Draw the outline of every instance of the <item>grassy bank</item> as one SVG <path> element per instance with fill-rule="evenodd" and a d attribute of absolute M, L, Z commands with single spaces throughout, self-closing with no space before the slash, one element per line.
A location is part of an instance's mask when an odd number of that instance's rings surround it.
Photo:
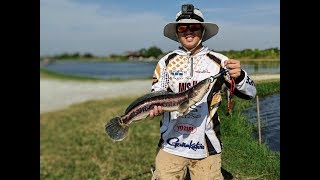
<path fill-rule="evenodd" d="M 104 131 L 104 125 L 109 119 L 122 114 L 128 104 L 138 97 L 125 97 L 105 100 L 91 101 L 71 106 L 70 108 L 60 111 L 40 114 L 40 179 L 121 179 L 127 177 L 132 177 L 132 179 L 151 179 L 150 167 L 154 164 L 155 154 L 159 136 L 159 117 L 152 120 L 144 120 L 137 123 L 131 124 L 128 137 L 122 141 L 118 142 L 111 141 L 106 135 Z M 231 116 L 226 116 L 226 101 L 223 102 L 219 110 L 219 114 L 222 122 L 221 127 L 224 148 L 222 156 L 222 160 L 223 168 L 230 173 L 237 179 L 280 179 L 280 153 L 270 151 L 265 144 L 258 145 L 257 141 L 252 134 L 256 131 L 255 127 L 246 120 L 245 116 L 240 112 L 256 100 L 248 101 L 241 100 L 235 97 L 233 104 L 233 111 Z M 257 83 L 258 95 L 261 97 L 280 91 L 280 81 L 266 81 Z"/>
<path fill-rule="evenodd" d="M 88 77 L 82 76 L 69 75 L 60 73 L 58 73 L 48 70 L 41 68 L 40 69 L 40 78 L 52 79 L 67 80 L 71 80 L 88 81 L 103 81 L 97 78 Z"/>

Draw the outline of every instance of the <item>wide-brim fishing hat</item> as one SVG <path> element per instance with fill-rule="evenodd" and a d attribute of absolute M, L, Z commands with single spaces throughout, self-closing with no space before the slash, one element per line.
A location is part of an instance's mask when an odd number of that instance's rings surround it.
<path fill-rule="evenodd" d="M 199 23 L 203 26 L 205 31 L 203 36 L 202 41 L 203 42 L 209 39 L 217 34 L 219 30 L 219 28 L 215 23 L 209 22 L 204 22 L 204 20 L 202 12 L 198 9 L 194 8 L 193 15 L 189 16 L 190 17 L 182 16 L 182 12 L 181 11 L 176 14 L 176 20 L 175 22 L 171 22 L 165 25 L 164 30 L 164 36 L 175 41 L 179 42 L 177 36 L 176 32 L 176 28 L 177 24 L 186 23 L 190 24 L 191 23 Z"/>

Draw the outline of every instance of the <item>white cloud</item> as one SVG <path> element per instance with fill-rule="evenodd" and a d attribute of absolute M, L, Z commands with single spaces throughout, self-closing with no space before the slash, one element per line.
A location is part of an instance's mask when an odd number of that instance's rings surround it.
<path fill-rule="evenodd" d="M 165 22 L 161 16 L 154 14 L 131 14 L 131 15 L 119 13 L 119 10 L 109 9 L 108 11 L 116 11 L 115 16 L 110 12 L 108 17 L 101 15 L 99 7 L 95 5 L 86 5 L 76 4 L 66 0 L 41 1 L 40 33 L 41 53 L 44 54 L 49 54 L 60 53 L 65 51 L 72 52 L 90 52 L 99 55 L 106 55 L 106 53 L 121 53 L 127 50 L 138 50 L 142 48 L 146 48 L 152 45 L 156 45 L 163 40 L 162 31 Z"/>
<path fill-rule="evenodd" d="M 95 4 L 81 4 L 73 2 L 69 0 L 40 0 L 40 55 L 51 55 L 66 52 L 72 53 L 77 52 L 83 53 L 88 52 L 98 55 L 104 56 L 114 53 L 119 54 L 129 50 L 138 50 L 142 48 L 147 48 L 154 45 L 159 47 L 164 51 L 168 51 L 178 47 L 177 43 L 163 36 L 163 28 L 167 22 L 162 14 L 140 12 L 140 14 L 136 14 L 132 13 L 129 15 L 119 9 L 111 8 L 105 13 L 101 7 Z M 214 49 L 220 50 L 229 49 L 258 48 L 265 48 L 279 46 L 280 32 L 280 28 L 276 26 L 270 26 L 235 24 L 218 20 L 217 22 L 220 27 L 220 31 L 217 36 L 204 43 Z"/>

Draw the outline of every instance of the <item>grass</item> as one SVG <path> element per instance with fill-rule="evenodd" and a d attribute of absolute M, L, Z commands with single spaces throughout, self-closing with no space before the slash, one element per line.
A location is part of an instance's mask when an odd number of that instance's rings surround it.
<path fill-rule="evenodd" d="M 114 117 L 122 114 L 129 103 L 136 99 L 135 96 L 93 101 L 88 101 L 84 103 L 74 105 L 66 109 L 54 112 L 44 113 L 40 114 L 40 179 L 123 179 L 131 177 L 134 179 L 151 179 L 150 167 L 154 164 L 156 149 L 159 138 L 159 126 L 160 118 L 158 117 L 153 120 L 146 119 L 136 123 L 131 124 L 128 136 L 123 141 L 117 142 L 111 141 L 104 132 L 104 126 L 107 121 Z M 222 155 L 222 165 L 225 170 L 232 174 L 235 179 L 280 179 L 280 153 L 271 151 L 267 148 L 266 144 L 259 145 L 257 140 L 253 136 L 255 128 L 245 117 L 242 113 L 243 109 L 249 106 L 255 100 L 245 101 L 234 97 L 232 115 L 226 116 L 226 99 L 221 105 L 219 112 L 222 121 L 221 128 L 224 147 Z M 258 95 L 262 97 L 280 91 L 280 81 L 257 82 Z"/>
<path fill-rule="evenodd" d="M 43 68 L 40 68 L 40 80 L 41 78 L 52 79 L 68 80 L 72 80 L 89 81 L 103 81 L 97 78 L 82 76 L 69 75 L 61 73 L 54 72 Z"/>
<path fill-rule="evenodd" d="M 142 121 L 138 124 L 133 124 L 127 138 L 120 142 L 112 142 L 106 135 L 104 131 L 104 124 L 112 117 L 122 113 L 126 104 L 129 104 L 136 97 L 131 97 L 100 101 L 91 101 L 77 105 L 65 110 L 52 113 L 40 114 L 40 141 L 41 145 L 40 150 L 40 165 L 41 171 L 40 173 L 41 179 L 91 179 L 108 179 L 108 177 L 112 179 L 118 179 L 127 175 L 132 175 L 142 171 L 148 170 L 153 161 L 152 157 L 155 153 L 158 135 L 158 119 L 153 121 Z"/>

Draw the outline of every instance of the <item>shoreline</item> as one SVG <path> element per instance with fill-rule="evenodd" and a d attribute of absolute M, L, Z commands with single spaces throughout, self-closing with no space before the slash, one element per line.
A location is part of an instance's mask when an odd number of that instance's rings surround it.
<path fill-rule="evenodd" d="M 114 81 L 110 82 L 78 81 L 67 80 L 53 79 L 40 78 L 40 113 L 50 112 L 66 108 L 71 105 L 76 103 L 80 103 L 91 100 L 99 100 L 108 98 L 112 98 L 121 96 L 136 95 L 142 95 L 150 92 L 151 88 L 152 80 L 136 80 L 120 81 L 118 82 Z M 255 81 L 259 81 L 276 79 L 280 79 L 280 74 L 263 74 L 259 75 L 249 75 Z"/>

